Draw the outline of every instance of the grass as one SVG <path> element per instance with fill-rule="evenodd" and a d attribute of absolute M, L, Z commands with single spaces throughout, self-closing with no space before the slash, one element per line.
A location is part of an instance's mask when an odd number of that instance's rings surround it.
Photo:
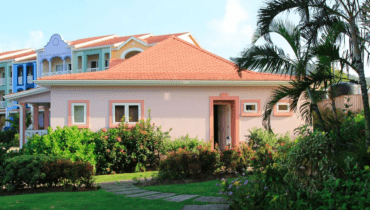
<path fill-rule="evenodd" d="M 195 194 L 205 196 L 220 196 L 219 193 L 220 189 L 216 184 L 216 183 L 220 183 L 217 179 L 212 181 L 198 182 L 194 183 L 184 184 L 179 184 L 159 185 L 140 187 L 141 188 L 147 190 L 163 192 L 168 192 L 182 194 Z M 229 181 L 236 179 L 237 178 L 228 178 Z"/>
<path fill-rule="evenodd" d="M 155 210 L 168 209 L 182 209 L 185 205 L 198 204 L 207 204 L 200 202 L 196 202 L 189 200 L 177 203 L 178 202 L 172 202 L 161 200 L 148 200 L 140 198 L 130 198 L 123 195 L 118 195 L 100 190 L 99 191 L 77 192 L 48 193 L 20 195 L 14 196 L 6 196 L 0 197 L 0 210 L 37 209 L 37 210 L 46 209 L 69 209 L 67 210 L 80 209 L 138 209 L 142 210 L 147 209 Z"/>
<path fill-rule="evenodd" d="M 142 176 L 142 178 L 145 177 L 149 178 L 158 173 L 158 171 L 151 171 L 149 172 L 128 173 L 111 175 L 103 175 L 95 176 L 96 180 L 95 182 L 97 183 L 108 182 L 126 180 L 132 180 L 133 178 Z"/>

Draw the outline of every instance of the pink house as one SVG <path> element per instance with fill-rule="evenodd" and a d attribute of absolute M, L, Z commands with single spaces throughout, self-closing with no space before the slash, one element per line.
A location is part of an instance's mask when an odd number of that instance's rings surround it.
<path fill-rule="evenodd" d="M 81 128 L 89 128 L 95 131 L 104 128 L 111 128 L 117 126 L 122 117 L 126 115 L 126 121 L 130 124 L 135 124 L 138 120 L 147 118 L 150 108 L 152 120 L 156 125 L 161 125 L 163 130 L 173 129 L 170 133 L 173 139 L 188 134 L 192 137 L 198 136 L 199 139 L 216 142 L 223 148 L 226 144 L 227 139 L 231 139 L 232 146 L 237 146 L 240 142 L 244 141 L 249 129 L 253 127 L 262 127 L 261 113 L 267 100 L 271 94 L 273 89 L 280 85 L 288 84 L 290 78 L 286 76 L 248 71 L 243 72 L 241 77 L 237 74 L 234 64 L 197 46 L 176 37 L 172 36 L 165 40 L 128 59 L 120 59 L 112 61 L 109 69 L 104 71 L 53 76 L 40 78 L 36 81 L 38 88 L 5 96 L 10 100 L 16 100 L 23 106 L 27 103 L 33 105 L 34 116 L 38 116 L 38 110 L 40 106 L 47 107 L 44 115 L 48 117 L 50 107 L 50 125 L 53 129 L 59 126 L 71 126 L 76 125 Z M 287 101 L 281 101 L 274 110 L 272 118 L 272 128 L 277 133 L 284 133 L 288 131 L 292 134 L 293 129 L 304 123 L 297 113 L 291 113 Z M 37 119 L 35 117 L 33 131 L 24 131 L 32 134 L 38 132 Z M 44 124 L 49 124 L 46 118 Z"/>

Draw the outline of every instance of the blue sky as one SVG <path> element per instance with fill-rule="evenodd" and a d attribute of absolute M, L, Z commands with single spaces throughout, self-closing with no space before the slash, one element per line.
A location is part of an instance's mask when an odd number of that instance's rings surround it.
<path fill-rule="evenodd" d="M 123 0 L 76 0 L 50 1 L 39 0 L 35 1 L 10 1 L 2 2 L 2 14 L 0 19 L 2 29 L 0 33 L 0 51 L 4 51 L 31 47 L 37 49 L 43 47 L 54 33 L 59 33 L 67 40 L 73 40 L 87 37 L 110 34 L 127 35 L 142 33 L 164 34 L 190 31 L 205 49 L 210 51 L 227 59 L 238 55 L 250 42 L 253 31 L 256 26 L 256 17 L 258 9 L 263 1 L 239 0 L 219 0 L 215 1 L 207 0 L 198 1 L 194 0 L 179 1 L 169 0 L 147 0 L 143 1 Z"/>
<path fill-rule="evenodd" d="M 251 43 L 251 37 L 256 27 L 258 9 L 263 5 L 263 0 L 188 0 L 184 1 L 164 0 L 76 0 L 51 1 L 49 0 L 21 1 L 10 0 L 2 3 L 2 13 L 0 19 L 1 26 L 0 35 L 0 52 L 5 51 L 26 48 L 33 48 L 38 49 L 43 47 L 54 33 L 60 33 L 67 41 L 108 34 L 128 35 L 144 33 L 152 33 L 156 35 L 183 32 L 191 32 L 200 43 L 203 48 L 227 59 L 238 56 L 242 50 Z M 288 53 L 292 52 L 282 38 L 274 41 Z M 288 18 L 292 21 L 298 21 L 298 16 L 290 15 L 283 18 Z M 365 75 L 369 76 L 370 71 L 367 66 Z"/>

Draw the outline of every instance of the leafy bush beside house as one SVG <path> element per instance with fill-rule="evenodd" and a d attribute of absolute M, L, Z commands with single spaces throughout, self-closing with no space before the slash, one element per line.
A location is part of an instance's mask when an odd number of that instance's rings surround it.
<path fill-rule="evenodd" d="M 87 187 L 91 187 L 94 180 L 93 177 L 93 167 L 89 162 L 77 161 L 73 162 L 65 158 L 42 155 L 23 155 L 16 157 L 7 159 L 3 164 L 3 169 L 0 168 L 0 192 L 3 186 L 9 191 L 14 191 L 27 185 L 34 188 L 42 184 L 49 186 L 61 184 L 66 187 L 71 186 L 80 186 L 84 185 Z"/>
<path fill-rule="evenodd" d="M 200 140 L 196 137 L 194 138 L 190 138 L 188 134 L 186 135 L 174 140 L 168 139 L 167 138 L 164 142 L 164 150 L 169 152 L 170 151 L 175 151 L 179 149 L 180 148 L 184 149 L 186 148 L 191 151 L 195 151 L 198 146 L 203 145 L 201 146 L 205 146 L 208 144 L 202 140 Z"/>
<path fill-rule="evenodd" d="M 254 127 L 254 128 L 247 130 L 251 133 L 248 135 L 246 135 L 248 143 L 249 141 L 253 141 L 255 145 L 265 145 L 267 144 L 275 148 L 279 146 L 281 143 L 285 143 L 293 141 L 291 140 L 289 132 L 283 135 L 276 134 L 268 132 L 265 129 L 261 128 Z"/>

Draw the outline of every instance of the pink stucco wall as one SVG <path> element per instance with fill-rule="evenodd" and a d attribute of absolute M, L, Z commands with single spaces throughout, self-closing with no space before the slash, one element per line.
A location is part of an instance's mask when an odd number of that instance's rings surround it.
<path fill-rule="evenodd" d="M 222 93 L 228 93 L 229 96 L 239 96 L 239 100 L 257 99 L 261 99 L 261 108 L 263 109 L 267 99 L 271 94 L 272 87 L 72 87 L 57 88 L 51 87 L 51 127 L 68 125 L 68 100 L 90 100 L 90 123 L 89 127 L 93 130 L 98 130 L 109 125 L 109 100 L 144 100 L 145 114 L 146 119 L 148 116 L 148 109 L 151 109 L 151 113 L 152 121 L 157 125 L 162 125 L 162 130 L 174 129 L 170 133 L 173 139 L 188 134 L 192 137 L 198 136 L 199 139 L 209 140 L 209 96 L 218 96 Z M 276 133 L 284 133 L 288 131 L 293 135 L 293 129 L 304 123 L 297 113 L 290 117 L 276 117 L 272 116 L 272 127 Z M 240 141 L 244 141 L 249 129 L 253 127 L 262 127 L 262 121 L 261 117 L 244 117 L 239 114 L 240 118 L 239 129 L 239 135 Z"/>

